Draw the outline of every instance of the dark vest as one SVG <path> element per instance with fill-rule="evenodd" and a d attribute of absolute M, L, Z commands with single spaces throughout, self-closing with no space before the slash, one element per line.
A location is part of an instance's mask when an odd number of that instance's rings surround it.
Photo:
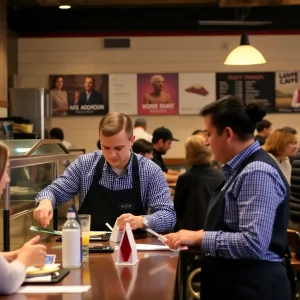
<path fill-rule="evenodd" d="M 282 263 L 251 259 L 227 259 L 220 257 L 215 257 L 207 256 L 203 254 L 202 259 L 201 282 L 201 299 L 205 300 L 216 299 L 234 299 L 255 300 L 259 299 L 270 300 L 283 300 L 290 299 L 290 285 L 288 279 L 287 272 Z M 261 161 L 273 166 L 278 172 L 286 188 L 287 194 L 284 200 L 277 208 L 274 222 L 272 235 L 269 250 L 284 258 L 286 253 L 287 235 L 287 230 L 289 219 L 289 185 L 277 164 L 264 150 L 260 149 L 243 161 L 227 184 L 224 181 L 213 193 L 210 201 L 208 207 L 204 231 L 218 231 L 231 232 L 224 222 L 225 196 L 229 187 L 233 184 L 237 177 L 248 164 L 257 161 Z"/>
<path fill-rule="evenodd" d="M 291 188 L 290 186 L 291 191 L 290 200 L 290 219 L 294 221 L 300 223 L 300 151 L 299 149 L 293 160 L 292 167 Z"/>
<path fill-rule="evenodd" d="M 257 161 L 261 161 L 267 163 L 271 165 L 278 171 L 285 186 L 287 193 L 285 200 L 278 206 L 276 213 L 273 229 L 272 237 L 270 245 L 269 250 L 283 257 L 286 253 L 287 235 L 287 230 L 289 219 L 289 206 L 290 188 L 288 183 L 280 169 L 277 164 L 264 150 L 261 149 L 251 155 L 239 166 L 239 170 L 235 173 L 234 178 L 231 179 L 231 184 L 234 180 L 248 164 Z M 230 231 L 223 222 L 224 218 L 220 218 L 213 221 L 221 224 L 212 224 L 213 227 L 218 227 L 222 230 L 226 231 Z M 221 214 L 224 216 L 225 200 L 223 205 Z M 230 183 L 226 186 L 230 187 Z"/>

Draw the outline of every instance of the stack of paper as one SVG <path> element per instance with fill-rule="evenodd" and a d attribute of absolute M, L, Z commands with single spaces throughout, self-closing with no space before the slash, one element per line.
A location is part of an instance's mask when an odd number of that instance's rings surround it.
<path fill-rule="evenodd" d="M 90 285 L 86 286 L 61 286 L 55 285 L 50 288 L 48 287 L 50 286 L 43 286 L 39 285 L 35 286 L 29 285 L 28 286 L 20 287 L 17 291 L 16 293 L 25 294 L 45 294 L 45 291 L 47 291 L 47 294 L 67 293 L 83 293 L 88 291 L 91 287 Z"/>

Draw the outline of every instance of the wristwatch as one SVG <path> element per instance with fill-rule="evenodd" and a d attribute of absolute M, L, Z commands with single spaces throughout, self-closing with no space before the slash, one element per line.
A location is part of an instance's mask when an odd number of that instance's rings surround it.
<path fill-rule="evenodd" d="M 143 217 L 143 223 L 145 227 L 146 230 L 149 226 L 149 221 L 144 215 Z"/>

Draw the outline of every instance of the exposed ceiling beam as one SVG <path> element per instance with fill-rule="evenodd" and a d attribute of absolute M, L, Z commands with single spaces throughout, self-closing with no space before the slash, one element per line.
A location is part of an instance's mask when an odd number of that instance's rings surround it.
<path fill-rule="evenodd" d="M 222 7 L 253 7 L 272 6 L 276 6 L 281 5 L 284 0 L 240 0 L 219 0 L 219 6 Z M 289 1 L 299 1 L 300 4 L 300 0 L 286 0 Z"/>

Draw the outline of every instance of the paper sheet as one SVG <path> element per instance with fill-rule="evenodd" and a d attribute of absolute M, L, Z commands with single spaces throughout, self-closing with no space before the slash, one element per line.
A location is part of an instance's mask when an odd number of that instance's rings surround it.
<path fill-rule="evenodd" d="M 185 250 L 189 248 L 186 246 L 180 247 L 176 250 L 171 249 L 167 246 L 166 245 L 162 245 L 144 244 L 136 244 L 136 247 L 137 251 L 168 251 L 177 252 L 181 250 Z M 115 250 L 119 250 L 119 246 L 117 246 L 116 245 Z"/>
<path fill-rule="evenodd" d="M 54 285 L 50 287 L 49 285 L 44 286 L 38 285 L 35 286 L 31 285 L 27 285 L 29 286 L 20 287 L 17 291 L 16 293 L 25 294 L 45 294 L 45 291 L 47 291 L 47 294 L 69 293 L 83 293 L 88 291 L 91 287 L 90 285 L 86 286 L 60 286 Z"/>
<path fill-rule="evenodd" d="M 137 251 L 158 251 L 165 250 L 163 251 L 167 250 L 171 251 L 169 247 L 165 245 L 161 245 L 145 244 L 136 244 L 136 247 Z M 118 245 L 116 248 L 115 246 L 115 250 L 117 250 L 119 249 Z"/>

